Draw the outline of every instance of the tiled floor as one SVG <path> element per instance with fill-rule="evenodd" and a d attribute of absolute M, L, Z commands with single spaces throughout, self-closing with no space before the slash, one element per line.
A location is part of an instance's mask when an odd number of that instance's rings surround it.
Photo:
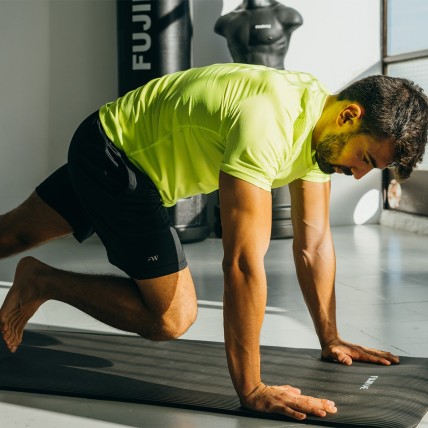
<path fill-rule="evenodd" d="M 380 348 L 402 355 L 428 357 L 428 237 L 385 227 L 373 226 L 338 227 L 333 230 L 337 256 L 337 282 L 338 318 L 341 333 L 344 338 L 366 345 Z M 0 428 L 23 427 L 39 428 L 98 427 L 227 428 L 296 427 L 302 424 L 253 419 L 159 407 L 7 392 L 0 391 Z M 290 240 L 272 241 L 266 260 L 269 289 L 268 307 L 262 334 L 262 344 L 295 347 L 318 347 L 318 342 L 296 281 Z M 187 339 L 222 341 L 222 277 L 220 265 L 222 250 L 220 240 L 209 239 L 204 242 L 186 245 L 185 249 L 196 283 L 200 309 L 197 322 L 183 338 Z M 30 253 L 53 266 L 75 271 L 111 273 L 118 272 L 106 262 L 104 252 L 97 240 L 93 239 L 81 245 L 67 238 L 36 249 Z M 56 302 L 47 302 L 32 320 L 32 324 L 100 331 L 112 330 L 72 308 Z M 13 278 L 14 268 L 19 256 L 0 261 L 0 301 L 4 296 Z M 428 428 L 428 414 L 418 427 Z"/>

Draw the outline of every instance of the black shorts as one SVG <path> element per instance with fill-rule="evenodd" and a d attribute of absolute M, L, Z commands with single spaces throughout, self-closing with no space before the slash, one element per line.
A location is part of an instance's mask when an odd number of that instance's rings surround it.
<path fill-rule="evenodd" d="M 36 188 L 36 193 L 51 207 L 67 220 L 73 229 L 74 235 L 80 243 L 95 232 L 104 244 L 109 261 L 133 278 L 138 279 L 154 278 L 177 272 L 185 268 L 187 264 L 182 246 L 157 189 L 149 177 L 130 162 L 123 152 L 119 151 L 107 137 L 103 130 L 96 112 L 87 118 L 79 127 L 73 137 L 69 150 L 68 163 L 55 172 Z"/>

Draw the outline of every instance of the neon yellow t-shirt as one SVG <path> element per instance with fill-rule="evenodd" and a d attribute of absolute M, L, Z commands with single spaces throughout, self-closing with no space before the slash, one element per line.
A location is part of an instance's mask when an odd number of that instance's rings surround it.
<path fill-rule="evenodd" d="M 170 74 L 154 80 L 111 103 L 107 104 L 100 109 L 100 120 L 107 135 L 119 150 L 123 150 L 130 161 L 149 176 L 158 189 L 165 206 L 172 206 L 179 199 L 202 193 L 210 193 L 218 188 L 218 178 L 220 170 L 267 190 L 287 184 L 298 178 L 310 181 L 324 182 L 329 180 L 329 176 L 320 171 L 315 161 L 311 147 L 312 131 L 321 114 L 328 92 L 313 76 L 303 73 L 271 69 L 263 66 L 230 63 L 213 65 Z"/>

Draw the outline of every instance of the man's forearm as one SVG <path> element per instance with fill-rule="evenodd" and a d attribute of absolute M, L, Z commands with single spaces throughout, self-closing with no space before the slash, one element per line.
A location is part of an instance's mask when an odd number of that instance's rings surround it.
<path fill-rule="evenodd" d="M 229 369 L 234 386 L 240 398 L 246 397 L 261 382 L 260 367 L 260 333 L 264 316 L 267 292 L 265 274 L 247 275 L 238 270 L 229 270 L 225 272 L 224 319 L 225 344 Z"/>
<path fill-rule="evenodd" d="M 294 247 L 294 253 L 296 270 L 300 286 L 306 303 L 310 312 L 319 339 L 322 346 L 338 337 L 336 318 L 336 309 L 335 290 L 334 286 L 335 280 L 335 267 L 336 269 L 335 255 L 332 241 L 328 240 L 319 247 L 311 250 L 299 248 L 297 244 Z"/>

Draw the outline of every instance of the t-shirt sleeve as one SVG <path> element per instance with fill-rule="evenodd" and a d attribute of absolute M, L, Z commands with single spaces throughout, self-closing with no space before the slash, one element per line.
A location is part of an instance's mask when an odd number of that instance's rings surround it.
<path fill-rule="evenodd" d="M 227 136 L 224 156 L 220 168 L 224 172 L 255 185 L 270 192 L 272 183 L 280 170 L 288 154 L 289 147 L 284 141 L 285 136 L 289 136 L 292 142 L 293 129 L 290 121 L 284 120 L 284 115 L 279 122 L 273 104 L 261 97 L 243 105 L 239 116 L 231 128 Z"/>

